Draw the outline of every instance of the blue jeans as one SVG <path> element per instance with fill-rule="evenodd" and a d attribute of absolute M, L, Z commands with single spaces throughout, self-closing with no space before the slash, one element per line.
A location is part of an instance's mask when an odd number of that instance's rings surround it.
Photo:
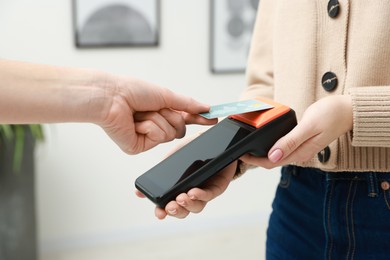
<path fill-rule="evenodd" d="M 338 173 L 324 172 L 317 169 L 292 166 L 282 167 L 282 175 L 273 204 L 273 211 L 270 217 L 267 233 L 266 256 L 268 260 L 275 259 L 362 259 L 366 260 L 373 259 L 377 260 L 390 258 L 390 173 L 358 172 L 344 172 Z"/>

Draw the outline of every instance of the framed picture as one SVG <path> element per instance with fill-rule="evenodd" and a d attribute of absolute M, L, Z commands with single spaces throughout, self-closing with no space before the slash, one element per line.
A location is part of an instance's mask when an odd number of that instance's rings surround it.
<path fill-rule="evenodd" d="M 75 45 L 80 48 L 87 47 L 115 47 L 138 46 L 157 46 L 159 42 L 160 4 L 160 0 L 73 0 L 73 20 L 75 36 Z"/>
<path fill-rule="evenodd" d="M 259 0 L 211 0 L 211 16 L 210 55 L 210 68 L 213 73 L 241 73 L 245 72 L 252 33 L 256 17 L 257 9 L 259 4 Z"/>

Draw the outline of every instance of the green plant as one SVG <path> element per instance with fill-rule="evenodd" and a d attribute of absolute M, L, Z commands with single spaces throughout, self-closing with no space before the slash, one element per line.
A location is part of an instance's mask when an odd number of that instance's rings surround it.
<path fill-rule="evenodd" d="M 28 125 L 0 125 L 0 137 L 2 141 L 9 142 L 14 142 L 15 147 L 14 149 L 13 164 L 13 168 L 15 172 L 19 172 L 21 167 L 21 163 L 23 158 L 24 146 L 25 141 L 26 131 L 30 131 L 31 134 L 34 139 L 39 141 L 43 140 L 43 130 L 41 125 L 37 124 L 32 124 Z"/>

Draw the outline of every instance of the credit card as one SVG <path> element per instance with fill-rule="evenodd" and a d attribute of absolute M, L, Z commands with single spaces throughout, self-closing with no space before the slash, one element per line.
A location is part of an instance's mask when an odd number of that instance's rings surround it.
<path fill-rule="evenodd" d="M 205 118 L 210 119 L 229 116 L 231 115 L 244 113 L 263 110 L 273 108 L 273 106 L 263 102 L 256 100 L 245 100 L 241 101 L 222 104 L 211 106 L 210 110 L 209 112 L 198 114 Z"/>

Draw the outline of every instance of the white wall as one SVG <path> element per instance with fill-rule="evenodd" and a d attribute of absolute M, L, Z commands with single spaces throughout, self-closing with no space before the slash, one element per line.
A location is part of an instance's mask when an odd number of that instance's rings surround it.
<path fill-rule="evenodd" d="M 91 244 L 111 242 L 117 240 L 145 238 L 150 235 L 162 235 L 193 230 L 212 229 L 218 227 L 226 228 L 230 225 L 256 224 L 266 220 L 270 211 L 270 205 L 279 176 L 275 171 L 258 170 L 252 171 L 231 185 L 226 193 L 208 205 L 204 212 L 184 220 L 169 219 L 164 221 L 155 220 L 152 202 L 136 198 L 133 192 L 135 178 L 158 162 L 162 156 L 174 143 L 165 144 L 135 157 L 126 155 L 119 150 L 99 127 L 88 124 L 57 124 L 46 127 L 46 141 L 37 148 L 36 160 L 38 217 L 40 246 L 43 251 L 64 249 Z M 59 65 L 96 68 L 115 73 L 131 75 L 161 84 L 175 91 L 192 96 L 201 101 L 213 104 L 235 101 L 245 85 L 244 75 L 214 75 L 209 72 L 208 64 L 209 46 L 209 0 L 176 0 L 162 1 L 162 11 L 161 42 L 159 48 L 132 48 L 79 50 L 74 47 L 71 11 L 71 1 L 57 0 L 9 0 L 0 2 L 0 58 L 14 59 Z M 190 126 L 188 132 L 191 133 L 203 127 Z"/>

